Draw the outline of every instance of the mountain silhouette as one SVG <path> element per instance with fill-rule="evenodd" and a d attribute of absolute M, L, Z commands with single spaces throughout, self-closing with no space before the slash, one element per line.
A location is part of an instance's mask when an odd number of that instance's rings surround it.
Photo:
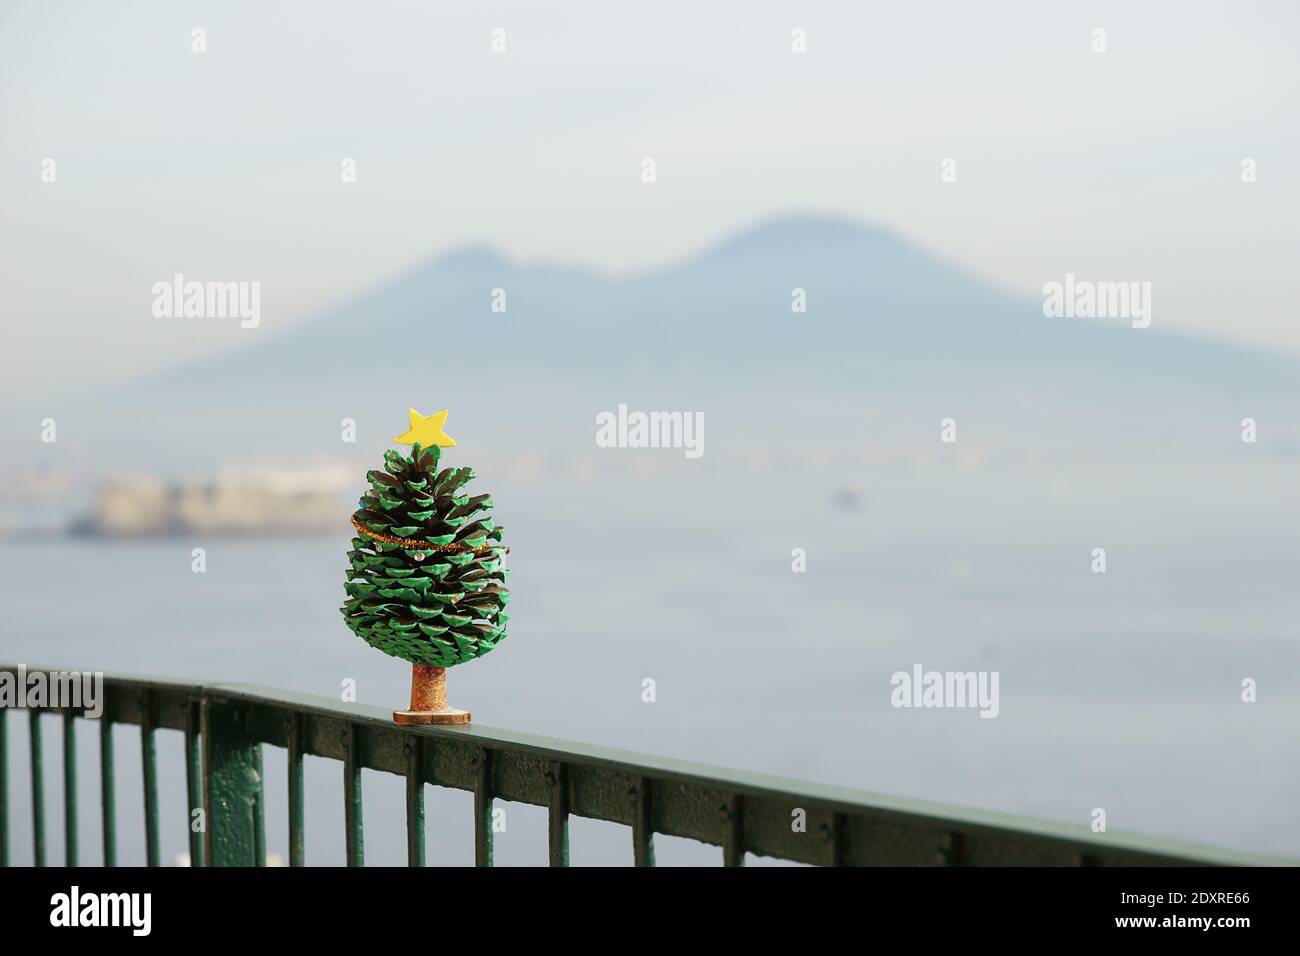
<path fill-rule="evenodd" d="M 1267 402 L 1294 403 L 1298 364 L 1290 358 L 1166 332 L 1156 311 L 1151 329 L 1133 329 L 1128 321 L 1046 318 L 1040 299 L 1018 299 L 887 232 L 832 218 L 786 217 L 749 229 L 678 263 L 639 275 L 611 276 L 551 265 L 514 263 L 486 248 L 468 248 L 433 260 L 283 333 L 258 331 L 246 347 L 152 374 L 97 398 L 84 413 L 105 415 L 126 449 L 172 442 L 179 448 L 216 448 L 227 457 L 270 446 L 293 452 L 295 435 L 308 447 L 336 436 L 341 417 L 400 421 L 408 405 L 452 407 L 461 423 L 469 410 L 485 419 L 513 419 L 544 441 L 541 404 L 559 405 L 585 436 L 595 412 L 629 400 L 670 408 L 697 408 L 716 400 L 785 396 L 794 404 L 842 395 L 875 407 L 916 409 L 928 419 L 945 408 L 981 404 L 1105 416 L 1157 409 L 1167 418 L 1233 419 Z M 791 309 L 801 293 L 807 311 Z M 304 415 L 319 425 L 303 431 Z M 208 444 L 191 440 L 197 428 Z"/>

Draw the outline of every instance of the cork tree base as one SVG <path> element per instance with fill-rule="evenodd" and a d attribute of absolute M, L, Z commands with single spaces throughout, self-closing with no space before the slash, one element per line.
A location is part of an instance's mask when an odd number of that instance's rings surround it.
<path fill-rule="evenodd" d="M 471 715 L 469 711 L 447 708 L 439 710 L 403 710 L 394 712 L 393 717 L 395 723 L 401 725 L 429 725 L 466 724 L 470 723 Z"/>

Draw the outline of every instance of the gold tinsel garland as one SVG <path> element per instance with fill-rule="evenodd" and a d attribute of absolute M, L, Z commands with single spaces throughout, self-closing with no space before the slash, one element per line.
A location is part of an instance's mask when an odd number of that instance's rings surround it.
<path fill-rule="evenodd" d="M 454 542 L 441 545 L 419 539 L 400 538 L 371 530 L 361 523 L 354 513 L 351 519 L 354 528 L 360 533 L 370 538 L 383 542 L 397 545 L 405 549 L 431 551 L 448 551 L 452 552 L 469 551 L 480 554 L 489 553 L 494 549 L 490 546 L 485 546 L 479 549 L 473 549 L 463 544 Z M 505 552 L 510 553 L 508 547 Z"/>

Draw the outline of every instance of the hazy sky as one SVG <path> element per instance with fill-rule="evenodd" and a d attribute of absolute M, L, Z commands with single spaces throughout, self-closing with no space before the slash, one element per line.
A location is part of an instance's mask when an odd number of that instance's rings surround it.
<path fill-rule="evenodd" d="M 887 227 L 1012 291 L 1038 298 L 1044 282 L 1064 276 L 1152 281 L 1154 324 L 1300 351 L 1298 201 L 1300 7 L 1288 2 L 1188 3 L 515 3 L 5 2 L 0 8 L 0 280 L 0 380 L 29 394 L 122 378 L 189 353 L 249 343 L 431 255 L 471 241 L 526 259 L 571 262 L 617 272 L 645 270 L 687 255 L 736 230 L 778 213 L 828 212 Z M 263 321 L 258 331 L 222 321 L 153 319 L 151 286 L 178 271 L 193 279 L 261 281 Z M 356 159 L 357 183 L 341 182 L 343 159 Z M 644 158 L 656 160 L 657 183 L 640 181 Z M 1242 159 L 1256 160 L 1257 182 L 1242 183 Z M 955 158 L 957 182 L 941 182 L 941 163 Z M 807 52 L 792 52 L 793 29 L 806 29 Z M 206 53 L 191 51 L 194 28 L 206 30 Z M 55 183 L 41 181 L 44 159 L 55 159 Z M 1093 53 L 1094 28 L 1105 29 L 1105 53 Z M 491 50 L 496 28 L 504 31 L 505 53 Z"/>

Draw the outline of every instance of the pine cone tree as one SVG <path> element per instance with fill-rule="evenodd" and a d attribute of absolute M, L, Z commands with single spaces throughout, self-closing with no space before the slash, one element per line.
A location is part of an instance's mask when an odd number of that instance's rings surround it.
<path fill-rule="evenodd" d="M 367 473 L 371 488 L 362 498 L 352 520 L 359 534 L 353 538 L 343 614 L 350 629 L 374 648 L 421 666 L 449 667 L 484 655 L 504 637 L 509 595 L 505 585 L 508 574 L 503 565 L 502 528 L 483 512 L 493 506 L 490 494 L 469 496 L 459 491 L 474 476 L 471 467 L 438 469 L 441 450 L 436 446 L 423 449 L 416 443 L 409 458 L 392 448 L 384 453 L 385 468 Z"/>

